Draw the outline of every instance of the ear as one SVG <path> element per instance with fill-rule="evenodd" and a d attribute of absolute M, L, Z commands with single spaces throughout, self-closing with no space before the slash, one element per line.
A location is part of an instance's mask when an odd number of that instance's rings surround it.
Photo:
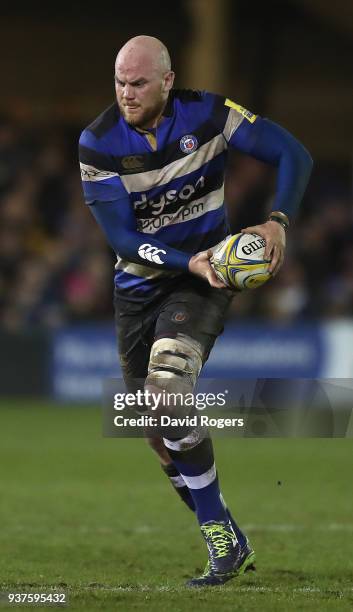
<path fill-rule="evenodd" d="M 169 71 L 165 74 L 164 79 L 163 91 L 168 93 L 173 86 L 175 75 L 176 74 L 172 71 Z"/>

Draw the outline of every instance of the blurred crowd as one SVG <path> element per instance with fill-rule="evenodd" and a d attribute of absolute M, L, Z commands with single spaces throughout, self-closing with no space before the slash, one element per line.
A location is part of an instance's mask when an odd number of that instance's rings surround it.
<path fill-rule="evenodd" d="M 26 129 L 20 128 L 11 122 L 1 121 L 0 126 L 0 284 L 1 291 L 0 316 L 1 325 L 13 329 L 30 326 L 58 327 L 67 323 L 95 319 L 104 319 L 112 316 L 111 302 L 114 258 L 107 248 L 104 238 L 83 201 L 77 158 L 78 131 L 71 127 Z"/>
<path fill-rule="evenodd" d="M 0 116 L 0 327 L 16 330 L 36 326 L 54 328 L 67 324 L 92 320 L 113 320 L 112 293 L 115 257 L 106 244 L 104 237 L 83 201 L 77 158 L 78 128 L 67 125 L 26 127 Z M 328 172 L 317 169 L 294 227 L 290 232 L 285 263 L 278 276 L 261 289 L 237 294 L 230 315 L 233 319 L 255 317 L 283 321 L 307 318 L 352 316 L 353 307 L 353 201 L 339 176 L 328 177 Z M 275 178 L 274 172 L 259 162 L 236 154 L 231 157 L 227 176 L 226 196 L 233 233 L 246 226 L 264 221 L 270 208 Z"/>

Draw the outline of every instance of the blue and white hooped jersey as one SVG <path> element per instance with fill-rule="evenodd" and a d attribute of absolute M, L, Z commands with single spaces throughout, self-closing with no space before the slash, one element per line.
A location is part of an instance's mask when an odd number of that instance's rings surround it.
<path fill-rule="evenodd" d="M 99 202 L 111 202 L 128 197 L 136 219 L 136 231 L 146 235 L 146 244 L 151 236 L 162 243 L 189 254 L 193 254 L 211 247 L 221 241 L 229 232 L 224 201 L 224 178 L 227 148 L 232 136 L 244 120 L 254 123 L 256 116 L 223 96 L 189 90 L 172 90 L 163 115 L 163 120 L 155 131 L 141 130 L 131 127 L 120 114 L 117 102 L 106 110 L 81 134 L 79 152 L 83 187 L 86 203 L 99 206 Z M 158 269 L 125 260 L 117 254 L 115 285 L 125 298 L 148 300 L 160 293 L 164 284 L 182 272 L 174 270 Z"/>

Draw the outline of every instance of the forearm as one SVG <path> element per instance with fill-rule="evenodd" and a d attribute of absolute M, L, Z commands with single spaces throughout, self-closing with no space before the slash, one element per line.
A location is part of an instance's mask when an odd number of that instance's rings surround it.
<path fill-rule="evenodd" d="M 277 133 L 278 150 L 272 154 L 273 164 L 278 167 L 277 175 L 276 192 L 272 208 L 272 210 L 280 210 L 289 217 L 293 217 L 298 209 L 304 194 L 312 171 L 313 161 L 310 155 L 303 145 L 287 132 L 272 122 L 266 120 L 265 134 L 269 130 L 268 126 L 271 125 L 271 134 Z"/>
<path fill-rule="evenodd" d="M 117 255 L 132 262 L 137 263 L 159 269 L 164 268 L 164 269 L 188 271 L 188 266 L 191 255 L 173 248 L 153 238 L 147 234 L 143 234 L 132 228 L 128 228 L 123 225 L 121 216 L 119 212 L 117 203 L 113 202 L 99 202 L 90 206 L 90 209 L 98 223 L 102 229 L 109 243 Z"/>

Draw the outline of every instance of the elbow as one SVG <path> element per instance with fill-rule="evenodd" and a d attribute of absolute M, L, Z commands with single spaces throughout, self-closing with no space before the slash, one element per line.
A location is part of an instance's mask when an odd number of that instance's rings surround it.
<path fill-rule="evenodd" d="M 312 157 L 309 152 L 305 149 L 307 157 L 307 162 L 311 173 L 313 166 L 314 162 Z"/>
<path fill-rule="evenodd" d="M 301 145 L 301 154 L 303 161 L 303 163 L 310 173 L 312 171 L 313 165 L 313 159 L 309 152 L 304 146 L 305 145 Z"/>
<path fill-rule="evenodd" d="M 307 182 L 308 181 L 312 172 L 313 166 L 313 159 L 312 157 L 306 148 L 302 145 L 299 147 L 301 148 L 300 155 L 300 164 L 302 172 L 302 174 L 305 178 Z"/>
<path fill-rule="evenodd" d="M 292 138 L 287 147 L 282 150 L 281 160 L 288 166 L 292 167 L 295 173 L 307 181 L 309 180 L 313 166 L 313 158 L 303 144 L 296 139 Z"/>
<path fill-rule="evenodd" d="M 138 244 L 136 240 L 137 236 L 135 232 L 120 229 L 118 236 L 118 241 L 115 235 L 114 240 L 113 249 L 117 255 L 123 259 L 126 259 L 130 261 L 138 261 L 137 253 L 138 251 Z"/>
<path fill-rule="evenodd" d="M 113 245 L 113 249 L 117 256 L 125 260 L 131 260 L 132 258 L 132 254 L 130 250 L 121 245 L 115 245 L 117 244 Z"/>

